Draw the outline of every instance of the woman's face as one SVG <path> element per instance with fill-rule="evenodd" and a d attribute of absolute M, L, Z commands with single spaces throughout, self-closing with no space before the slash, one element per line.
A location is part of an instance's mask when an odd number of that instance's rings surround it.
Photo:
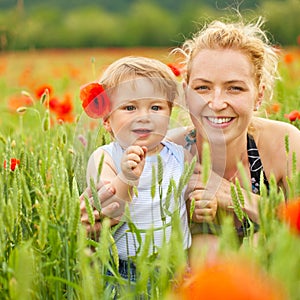
<path fill-rule="evenodd" d="M 247 56 L 240 51 L 228 49 L 208 50 L 201 50 L 195 57 L 191 65 L 189 80 L 186 92 L 187 102 L 192 120 L 199 134 L 211 142 L 216 143 L 225 142 L 226 144 L 237 137 L 246 133 L 252 117 L 254 108 L 260 102 L 263 95 L 262 91 L 259 92 L 255 83 L 254 70 L 253 66 Z"/>

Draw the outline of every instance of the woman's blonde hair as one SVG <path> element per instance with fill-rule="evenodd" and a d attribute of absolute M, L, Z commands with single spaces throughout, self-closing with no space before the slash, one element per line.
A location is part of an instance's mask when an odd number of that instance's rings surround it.
<path fill-rule="evenodd" d="M 174 49 L 173 52 L 178 52 L 184 55 L 184 63 L 186 67 L 186 81 L 188 84 L 192 63 L 195 56 L 203 49 L 231 49 L 238 50 L 245 54 L 250 60 L 254 68 L 255 81 L 258 87 L 264 84 L 265 88 L 265 99 L 271 100 L 273 93 L 274 81 L 279 78 L 277 69 L 278 63 L 278 56 L 274 47 L 272 47 L 266 34 L 267 33 L 262 30 L 263 20 L 260 16 L 256 22 L 246 24 L 242 21 L 234 22 L 219 21 L 215 20 L 208 24 L 204 25 L 202 29 L 195 33 L 192 38 L 184 42 L 181 48 Z"/>
<path fill-rule="evenodd" d="M 134 79 L 141 78 L 146 78 L 150 80 L 154 87 L 154 90 L 165 95 L 171 109 L 175 99 L 179 96 L 178 83 L 176 78 L 171 69 L 165 64 L 156 59 L 136 56 L 126 56 L 109 65 L 100 78 L 99 83 L 107 90 L 112 91 L 122 83 L 131 81 L 134 86 L 135 82 Z"/>

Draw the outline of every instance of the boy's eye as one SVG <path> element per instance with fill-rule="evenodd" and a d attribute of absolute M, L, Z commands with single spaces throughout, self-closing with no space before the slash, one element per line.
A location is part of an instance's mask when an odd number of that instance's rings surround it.
<path fill-rule="evenodd" d="M 151 108 L 151 109 L 156 111 L 160 110 L 160 106 L 156 105 L 153 105 Z"/>
<path fill-rule="evenodd" d="M 135 110 L 135 106 L 131 105 L 127 105 L 129 106 L 125 106 L 124 109 L 128 111 L 132 111 Z"/>
<path fill-rule="evenodd" d="M 204 85 L 198 85 L 200 86 L 195 86 L 194 89 L 196 91 L 205 91 L 209 89 L 208 86 Z"/>

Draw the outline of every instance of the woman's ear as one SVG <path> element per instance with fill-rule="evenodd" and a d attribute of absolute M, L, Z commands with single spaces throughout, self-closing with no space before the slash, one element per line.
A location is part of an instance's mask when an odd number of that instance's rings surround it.
<path fill-rule="evenodd" d="M 260 86 L 258 93 L 257 100 L 256 99 L 254 110 L 256 110 L 257 111 L 261 105 L 264 97 L 265 85 L 261 85 L 263 86 Z"/>

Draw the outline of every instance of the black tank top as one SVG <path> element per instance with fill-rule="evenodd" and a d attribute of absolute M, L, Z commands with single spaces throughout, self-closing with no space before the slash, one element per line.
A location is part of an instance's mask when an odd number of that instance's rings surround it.
<path fill-rule="evenodd" d="M 269 190 L 269 183 L 266 177 L 256 144 L 252 136 L 247 133 L 247 147 L 249 167 L 251 179 L 251 184 L 252 192 L 256 194 L 260 194 L 260 175 L 263 171 L 264 184 L 266 185 L 267 190 Z M 209 234 L 218 235 L 222 232 L 222 228 L 220 224 L 212 223 L 192 223 L 191 230 L 192 234 L 203 233 Z M 192 145 L 196 143 L 196 131 L 192 130 L 187 134 L 185 138 L 186 142 L 185 148 L 189 150 Z M 246 218 L 243 225 L 236 229 L 237 235 L 241 237 L 245 236 L 246 232 L 250 225 Z M 259 225 L 253 221 L 254 231 L 255 232 L 259 231 Z"/>
<path fill-rule="evenodd" d="M 251 178 L 252 188 L 252 192 L 256 194 L 259 194 L 260 190 L 260 175 L 262 171 L 263 173 L 264 183 L 266 186 L 267 190 L 269 190 L 269 183 L 266 177 L 261 160 L 259 154 L 256 144 L 253 138 L 253 137 L 248 134 L 247 137 L 247 147 L 248 155 L 249 167 Z"/>
<path fill-rule="evenodd" d="M 260 175 L 262 171 L 263 173 L 264 183 L 266 186 L 267 190 L 269 190 L 269 183 L 266 177 L 256 144 L 252 136 L 248 134 L 247 135 L 247 147 L 248 157 L 249 167 L 251 179 L 252 188 L 252 192 L 256 194 L 259 194 L 260 190 Z M 192 129 L 185 137 L 185 139 L 186 143 L 185 148 L 189 150 L 192 145 L 196 143 L 196 133 L 195 129 Z"/>

